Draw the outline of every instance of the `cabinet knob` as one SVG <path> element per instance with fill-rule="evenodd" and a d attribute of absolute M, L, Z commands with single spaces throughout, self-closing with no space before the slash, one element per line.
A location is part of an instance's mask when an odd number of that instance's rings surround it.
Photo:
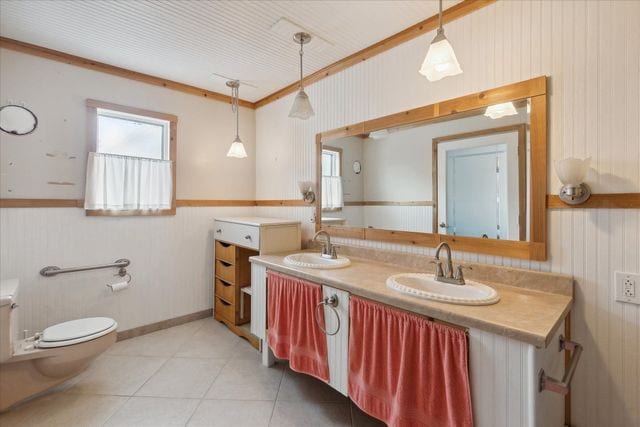
<path fill-rule="evenodd" d="M 252 239 L 251 235 L 246 235 L 244 238 L 247 240 L 252 240 Z"/>
<path fill-rule="evenodd" d="M 217 229 L 216 232 L 217 233 L 222 233 L 222 230 L 221 229 Z"/>

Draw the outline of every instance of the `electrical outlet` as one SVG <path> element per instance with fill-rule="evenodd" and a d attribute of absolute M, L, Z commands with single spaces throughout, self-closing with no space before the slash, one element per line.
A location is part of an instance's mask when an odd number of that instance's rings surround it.
<path fill-rule="evenodd" d="M 615 300 L 618 301 L 626 302 L 640 305 L 640 296 L 637 288 L 640 284 L 640 275 L 636 274 L 616 271 L 614 275 L 615 287 Z"/>

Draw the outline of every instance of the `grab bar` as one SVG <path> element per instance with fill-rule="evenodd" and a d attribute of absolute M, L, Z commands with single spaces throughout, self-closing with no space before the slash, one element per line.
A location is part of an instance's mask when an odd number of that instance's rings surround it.
<path fill-rule="evenodd" d="M 54 276 L 58 274 L 92 270 L 110 268 L 119 268 L 118 275 L 122 277 L 127 275 L 126 267 L 130 266 L 130 260 L 126 259 L 119 259 L 114 262 L 115 263 L 80 267 L 65 268 L 61 268 L 57 266 L 49 266 L 45 267 L 40 270 L 40 275 L 47 277 Z"/>
<path fill-rule="evenodd" d="M 316 305 L 314 315 L 315 321 L 317 325 L 322 331 L 324 333 L 329 336 L 334 336 L 339 332 L 341 325 L 340 320 L 340 316 L 335 307 L 337 307 L 339 302 L 338 296 L 334 294 L 329 297 L 325 297 L 323 300 Z M 337 326 L 335 332 L 329 333 L 320 323 L 318 313 L 318 308 L 320 308 L 324 305 L 327 305 L 335 313 L 337 321 Z"/>
<path fill-rule="evenodd" d="M 570 385 L 583 349 L 582 345 L 573 341 L 568 340 L 564 336 L 560 335 L 559 343 L 560 345 L 560 350 L 571 351 L 572 353 L 569 365 L 563 376 L 561 382 L 555 379 L 546 375 L 544 369 L 541 369 L 539 375 L 539 392 L 546 390 L 558 393 L 563 395 L 567 395 L 570 389 Z"/>

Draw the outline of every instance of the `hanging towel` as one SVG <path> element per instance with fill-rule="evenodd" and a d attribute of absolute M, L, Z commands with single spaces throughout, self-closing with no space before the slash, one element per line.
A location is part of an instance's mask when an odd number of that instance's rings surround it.
<path fill-rule="evenodd" d="M 349 375 L 349 394 L 352 401 L 364 411 L 394 427 L 465 427 L 473 425 L 468 369 L 467 342 L 464 331 L 426 320 L 426 319 L 351 296 L 350 305 Z"/>
<path fill-rule="evenodd" d="M 287 359 L 292 370 L 310 375 L 328 383 L 329 377 L 326 337 L 315 322 L 314 315 L 316 305 L 322 301 L 322 289 L 319 285 L 268 270 L 267 274 L 268 286 L 268 344 L 276 357 L 282 359 Z M 318 310 L 321 324 L 324 325 L 323 310 Z"/>

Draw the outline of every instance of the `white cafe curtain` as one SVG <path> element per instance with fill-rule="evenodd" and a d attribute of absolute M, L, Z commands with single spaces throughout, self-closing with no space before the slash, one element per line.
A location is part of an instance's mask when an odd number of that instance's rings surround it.
<path fill-rule="evenodd" d="M 338 209 L 344 207 L 343 199 L 342 180 L 340 176 L 322 176 L 322 209 Z"/>
<path fill-rule="evenodd" d="M 172 162 L 168 160 L 160 160 L 91 152 L 88 157 L 85 196 L 85 209 L 90 210 L 153 210 L 170 209 L 172 205 L 172 193 L 173 189 L 172 174 Z"/>

